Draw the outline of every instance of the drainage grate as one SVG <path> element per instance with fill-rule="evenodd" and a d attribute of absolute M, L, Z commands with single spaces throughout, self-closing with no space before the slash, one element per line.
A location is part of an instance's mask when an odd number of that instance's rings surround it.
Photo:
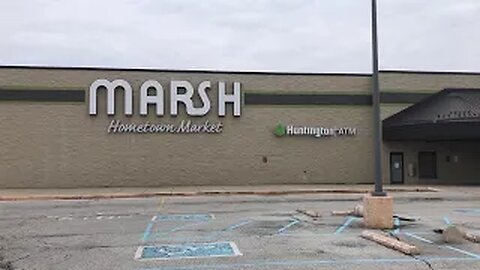
<path fill-rule="evenodd" d="M 212 214 L 193 214 L 187 215 L 183 214 L 180 214 L 176 215 L 158 215 L 152 220 L 155 221 L 205 221 L 210 220 L 215 218 Z"/>
<path fill-rule="evenodd" d="M 143 246 L 139 247 L 135 255 L 135 259 L 140 260 L 163 260 L 174 259 L 195 258 L 218 257 L 225 257 L 240 256 L 242 255 L 234 242 L 215 242 L 213 243 L 199 243 L 185 244 L 171 245 L 149 246 Z"/>

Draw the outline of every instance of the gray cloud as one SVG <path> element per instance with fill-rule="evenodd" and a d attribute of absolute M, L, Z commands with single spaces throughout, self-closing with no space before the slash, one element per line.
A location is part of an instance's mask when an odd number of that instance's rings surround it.
<path fill-rule="evenodd" d="M 200 0 L 104 0 L 100 1 L 90 0 L 17 0 L 0 2 L 0 64 L 19 64 L 81 66 L 148 67 L 176 69 L 265 70 L 311 72 L 370 72 L 370 25 L 369 0 Z M 480 21 L 477 17 L 480 12 L 480 0 L 379 0 L 380 48 L 381 68 L 399 69 L 448 70 L 480 70 Z"/>

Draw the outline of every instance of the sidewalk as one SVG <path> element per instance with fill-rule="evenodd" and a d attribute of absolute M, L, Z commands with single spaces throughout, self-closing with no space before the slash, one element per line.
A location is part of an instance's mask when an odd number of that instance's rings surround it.
<path fill-rule="evenodd" d="M 360 197 L 364 194 L 369 192 L 373 189 L 373 185 L 262 185 L 258 186 L 197 186 L 181 187 L 159 188 L 88 188 L 66 189 L 0 189 L 0 201 L 39 200 L 67 200 L 129 198 L 145 198 L 159 196 L 207 196 L 222 195 L 277 195 L 300 194 L 324 194 L 341 196 L 350 195 L 356 195 Z M 415 199 L 480 199 L 480 186 L 416 186 L 386 185 L 385 190 L 395 197 Z"/>

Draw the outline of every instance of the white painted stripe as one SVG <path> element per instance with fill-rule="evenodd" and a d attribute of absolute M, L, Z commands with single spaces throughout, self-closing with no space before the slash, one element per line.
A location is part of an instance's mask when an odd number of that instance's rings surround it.
<path fill-rule="evenodd" d="M 451 250 L 456 251 L 465 255 L 471 256 L 472 257 L 476 259 L 480 259 L 480 255 L 463 250 L 452 246 L 447 246 L 449 245 L 444 246 L 440 245 L 439 247 L 443 247 Z M 404 233 L 407 235 L 419 240 L 430 244 L 434 244 L 434 242 L 432 241 L 421 237 L 410 233 Z"/>
<path fill-rule="evenodd" d="M 478 259 L 480 259 L 480 255 L 473 253 L 457 248 L 456 248 L 452 246 L 444 246 L 447 248 L 451 250 L 453 250 L 461 253 L 472 257 Z"/>
<path fill-rule="evenodd" d="M 140 260 L 143 252 L 143 250 L 145 246 L 139 246 L 136 251 L 135 254 L 134 259 L 136 260 Z"/>
<path fill-rule="evenodd" d="M 430 240 L 424 238 L 414 234 L 406 232 L 405 235 L 407 235 L 418 240 L 431 244 L 435 243 L 434 242 Z"/>
<path fill-rule="evenodd" d="M 235 255 L 233 256 L 243 256 L 243 255 L 240 251 L 237 245 L 233 242 L 229 242 L 230 245 L 233 250 Z"/>

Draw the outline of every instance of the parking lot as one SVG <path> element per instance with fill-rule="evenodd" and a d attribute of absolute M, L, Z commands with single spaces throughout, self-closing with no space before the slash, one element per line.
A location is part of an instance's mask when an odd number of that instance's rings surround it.
<path fill-rule="evenodd" d="M 480 233 L 480 216 L 479 199 L 452 200 L 439 198 L 427 199 L 406 196 L 395 201 L 395 213 L 421 218 L 416 222 L 400 222 L 400 226 L 389 232 L 404 240 L 420 247 L 420 256 L 408 256 L 358 237 L 363 229 L 362 219 L 353 217 L 331 216 L 330 210 L 349 210 L 360 200 L 361 195 L 298 194 L 278 196 L 224 196 L 160 197 L 145 199 L 88 200 L 78 201 L 41 201 L 1 202 L 0 233 L 0 256 L 2 269 L 126 269 L 137 270 L 172 269 L 400 269 L 480 269 L 480 245 L 469 242 L 454 245 L 443 243 L 440 236 L 431 231 L 451 223 L 462 225 L 471 232 Z M 322 217 L 315 219 L 297 212 L 298 208 L 315 210 L 322 213 Z"/>

